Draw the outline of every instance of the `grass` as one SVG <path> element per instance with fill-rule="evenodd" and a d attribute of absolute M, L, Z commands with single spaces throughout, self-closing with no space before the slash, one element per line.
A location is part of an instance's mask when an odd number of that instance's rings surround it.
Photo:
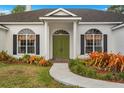
<path fill-rule="evenodd" d="M 3 88 L 42 88 L 40 87 L 45 88 L 43 87 L 48 88 L 61 88 L 59 87 L 64 88 L 71 87 L 73 86 L 67 86 L 60 83 L 59 83 L 50 77 L 49 72 L 50 67 L 43 67 L 34 65 L 24 64 L 8 64 L 0 63 L 0 87 Z"/>

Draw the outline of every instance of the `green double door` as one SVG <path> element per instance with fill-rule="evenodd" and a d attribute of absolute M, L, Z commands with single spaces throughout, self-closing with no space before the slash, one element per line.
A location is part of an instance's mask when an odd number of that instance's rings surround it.
<path fill-rule="evenodd" d="M 68 59 L 69 57 L 69 35 L 57 35 L 53 36 L 53 57 L 55 58 L 59 58 Z"/>

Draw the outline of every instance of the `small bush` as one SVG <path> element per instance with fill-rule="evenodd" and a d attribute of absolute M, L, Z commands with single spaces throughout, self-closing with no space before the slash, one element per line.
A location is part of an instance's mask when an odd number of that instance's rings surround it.
<path fill-rule="evenodd" d="M 18 62 L 18 59 L 14 57 L 10 57 L 7 61 L 10 63 L 14 63 Z"/>
<path fill-rule="evenodd" d="M 0 53 L 0 61 L 4 63 L 7 63 L 12 64 L 12 63 L 16 64 L 20 64 L 24 63 L 33 64 L 44 66 L 51 66 L 52 64 L 52 63 L 46 60 L 44 60 L 46 59 L 40 56 L 31 55 L 31 56 L 26 54 L 19 58 L 14 57 L 9 55 L 9 54 L 6 53 L 8 52 L 3 51 L 1 52 Z"/>
<path fill-rule="evenodd" d="M 96 77 L 97 79 L 106 80 L 114 80 L 112 73 L 107 73 L 105 74 L 97 74 Z"/>
<path fill-rule="evenodd" d="M 20 61 L 26 62 L 24 63 L 28 63 L 30 58 L 30 55 L 24 54 L 26 55 L 24 55 L 18 59 L 20 59 Z"/>
<path fill-rule="evenodd" d="M 113 80 L 112 76 L 113 77 L 114 76 L 110 73 L 106 74 L 103 78 L 105 80 Z"/>
<path fill-rule="evenodd" d="M 53 64 L 51 62 L 44 59 L 42 59 L 39 61 L 39 65 L 44 66 L 51 66 Z"/>
<path fill-rule="evenodd" d="M 120 72 L 119 75 L 120 79 L 124 80 L 124 72 Z"/>
<path fill-rule="evenodd" d="M 87 69 L 86 76 L 93 78 L 96 78 L 96 71 L 92 69 L 88 68 L 90 69 Z"/>
<path fill-rule="evenodd" d="M 1 51 L 0 54 L 0 61 L 6 61 L 10 58 L 12 57 L 8 55 L 6 50 L 6 53 L 5 51 Z"/>
<path fill-rule="evenodd" d="M 31 55 L 24 55 L 19 59 L 25 62 L 26 63 L 30 64 L 34 64 L 42 66 L 51 66 L 52 64 L 52 63 L 46 60 L 44 60 L 46 59 L 41 56 L 37 56 L 33 55 L 29 56 Z"/>
<path fill-rule="evenodd" d="M 85 76 L 91 77 L 92 78 L 96 77 L 96 71 L 92 69 L 89 67 L 90 68 L 86 67 L 86 63 L 85 62 L 78 59 L 74 60 L 70 60 L 69 65 L 69 66 L 72 71 L 73 72 L 80 75 Z"/>
<path fill-rule="evenodd" d="M 18 59 L 14 57 L 9 55 L 6 51 L 1 51 L 0 54 L 0 61 L 4 63 L 9 63 L 10 64 L 18 62 Z"/>

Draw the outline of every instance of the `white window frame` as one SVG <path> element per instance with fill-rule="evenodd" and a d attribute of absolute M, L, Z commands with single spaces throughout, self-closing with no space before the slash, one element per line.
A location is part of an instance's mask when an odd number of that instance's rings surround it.
<path fill-rule="evenodd" d="M 94 44 L 95 40 L 94 36 L 97 35 L 101 35 L 102 37 L 101 45 L 102 51 L 103 53 L 104 49 L 103 51 L 103 44 L 104 46 L 103 42 L 104 44 L 103 39 L 103 34 L 102 33 L 100 34 L 85 34 L 84 37 L 84 54 L 88 55 L 87 54 L 89 53 L 86 53 L 86 48 L 87 44 L 86 46 L 86 40 L 85 36 L 88 35 L 93 35 L 93 47 L 92 45 L 93 49 L 93 53 L 95 50 L 95 45 Z"/>
<path fill-rule="evenodd" d="M 36 55 L 36 34 L 17 34 L 17 55 L 24 55 L 22 54 L 34 55 L 32 54 Z M 20 35 L 25 35 L 26 37 L 26 53 L 19 53 L 19 52 L 18 49 L 19 51 L 18 47 L 19 49 L 18 44 L 18 36 Z M 27 50 L 28 47 L 27 42 L 27 36 L 29 35 L 34 35 L 35 36 L 34 47 L 34 53 L 28 53 Z"/>

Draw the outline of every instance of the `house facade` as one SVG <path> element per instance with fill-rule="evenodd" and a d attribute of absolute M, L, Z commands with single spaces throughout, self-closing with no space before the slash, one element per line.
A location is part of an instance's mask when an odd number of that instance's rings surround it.
<path fill-rule="evenodd" d="M 23 13 L 13 14 L 2 16 L 0 18 L 0 51 L 5 50 L 3 51 L 7 51 L 10 55 L 18 56 L 17 57 L 21 56 L 25 54 L 36 55 L 44 56 L 47 59 L 60 58 L 69 59 L 76 59 L 74 58 L 79 57 L 83 58 L 89 53 L 93 51 L 108 52 L 119 53 L 124 54 L 124 23 L 123 25 L 124 19 L 124 15 L 105 11 L 92 10 L 84 9 L 66 9 L 60 8 L 58 9 L 44 9 L 32 11 L 28 11 Z"/>

